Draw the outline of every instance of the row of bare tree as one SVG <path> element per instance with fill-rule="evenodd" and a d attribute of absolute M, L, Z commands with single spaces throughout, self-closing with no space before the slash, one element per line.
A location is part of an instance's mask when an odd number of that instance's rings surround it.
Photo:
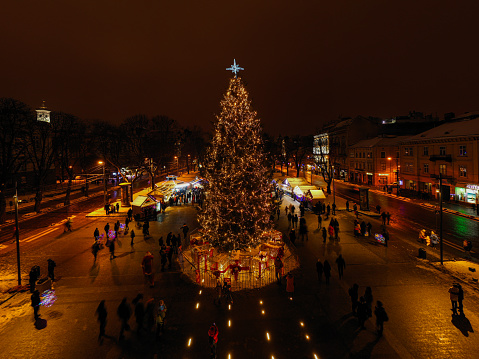
<path fill-rule="evenodd" d="M 88 173 L 97 166 L 98 160 L 104 161 L 108 167 L 123 175 L 122 168 L 133 168 L 136 174 L 129 178 L 137 179 L 146 174 L 150 175 L 152 187 L 154 183 L 154 176 L 176 156 L 179 162 L 183 157 L 189 166 L 188 159 L 200 159 L 205 148 L 206 136 L 198 127 L 188 128 L 182 127 L 174 120 L 166 116 L 153 116 L 137 115 L 127 118 L 119 125 L 97 120 L 91 121 L 84 121 L 73 115 L 60 112 L 52 112 L 50 123 L 37 121 L 35 112 L 24 103 L 10 98 L 0 98 L 0 223 L 5 222 L 6 206 L 6 191 L 11 190 L 19 176 L 27 167 L 33 179 L 33 189 L 35 193 L 35 211 L 40 213 L 43 193 L 48 175 L 54 168 L 61 168 L 68 181 L 64 204 L 69 205 L 72 183 L 76 176 L 82 173 Z"/>

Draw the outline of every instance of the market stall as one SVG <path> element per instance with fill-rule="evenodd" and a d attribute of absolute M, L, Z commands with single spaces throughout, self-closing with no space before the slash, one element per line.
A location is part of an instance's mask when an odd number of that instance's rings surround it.
<path fill-rule="evenodd" d="M 138 195 L 132 203 L 132 207 L 133 215 L 140 214 L 141 217 L 145 213 L 147 213 L 155 210 L 158 211 L 161 209 L 161 205 L 159 201 L 158 201 L 152 196 L 146 195 L 148 196 Z"/>

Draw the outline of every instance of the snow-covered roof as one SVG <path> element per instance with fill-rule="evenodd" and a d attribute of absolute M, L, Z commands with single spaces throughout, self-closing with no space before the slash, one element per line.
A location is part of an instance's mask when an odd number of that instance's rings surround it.
<path fill-rule="evenodd" d="M 464 137 L 479 136 L 479 117 L 474 119 L 462 120 L 459 121 L 449 122 L 416 135 L 411 137 L 403 142 L 417 142 L 430 140 L 437 139 L 446 139 Z"/>
<path fill-rule="evenodd" d="M 393 137 L 377 137 L 370 139 L 360 141 L 357 143 L 351 146 L 351 148 L 375 147 L 384 146 L 399 146 L 400 142 L 401 142 L 410 138 L 410 136 L 397 136 Z"/>
<path fill-rule="evenodd" d="M 321 190 L 309 190 L 307 194 L 309 194 L 312 199 L 324 199 L 326 198 L 323 191 Z"/>

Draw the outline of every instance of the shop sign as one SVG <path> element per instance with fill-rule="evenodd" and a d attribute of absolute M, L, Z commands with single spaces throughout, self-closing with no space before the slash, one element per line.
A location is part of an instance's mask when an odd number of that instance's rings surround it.
<path fill-rule="evenodd" d="M 471 190 L 478 191 L 479 189 L 479 185 L 473 184 L 468 184 L 467 183 L 466 188 Z"/>

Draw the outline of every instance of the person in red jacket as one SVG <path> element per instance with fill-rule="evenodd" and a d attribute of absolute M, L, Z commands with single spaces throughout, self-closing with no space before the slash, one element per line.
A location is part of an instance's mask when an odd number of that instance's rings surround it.
<path fill-rule="evenodd" d="M 144 257 L 142 261 L 142 265 L 143 273 L 148 280 L 150 284 L 150 287 L 154 287 L 154 275 L 152 265 L 153 258 L 154 258 L 152 254 L 148 251 Z"/>
<path fill-rule="evenodd" d="M 214 322 L 209 329 L 208 331 L 208 335 L 210 348 L 210 358 L 212 359 L 216 359 L 217 357 L 216 352 L 216 348 L 218 340 L 218 335 L 219 333 L 218 328 Z"/>

